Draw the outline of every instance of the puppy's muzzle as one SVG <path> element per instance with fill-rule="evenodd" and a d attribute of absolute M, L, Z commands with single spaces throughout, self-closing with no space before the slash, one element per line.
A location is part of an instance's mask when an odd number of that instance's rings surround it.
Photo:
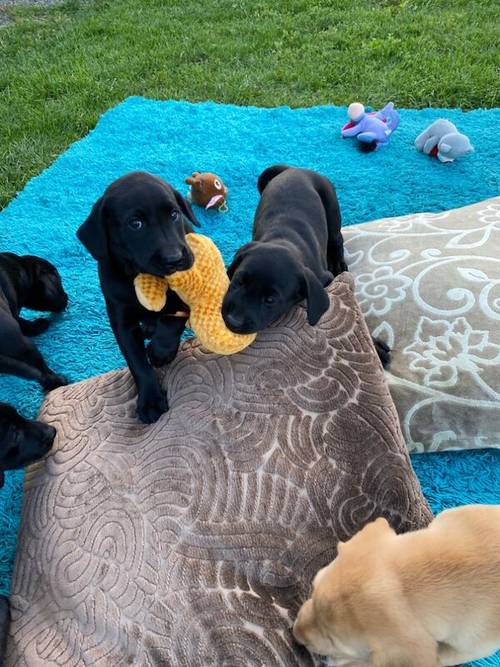
<path fill-rule="evenodd" d="M 68 304 L 68 296 L 65 292 L 61 292 L 57 294 L 57 295 L 53 297 L 52 312 L 56 313 L 60 313 L 65 310 Z"/>
<path fill-rule="evenodd" d="M 52 425 L 43 424 L 42 432 L 41 437 L 41 443 L 44 448 L 48 451 L 52 447 L 56 434 L 56 430 Z"/>
<path fill-rule="evenodd" d="M 298 634 L 297 621 L 295 621 L 290 627 L 291 632 L 296 643 L 297 643 L 302 646 L 304 646 L 305 645 L 301 638 L 299 632 Z"/>
<path fill-rule="evenodd" d="M 193 261 L 193 256 L 186 246 L 170 253 L 157 253 L 153 256 L 152 261 L 155 271 L 159 276 L 169 275 L 173 273 L 191 268 Z"/>
<path fill-rule="evenodd" d="M 229 330 L 234 333 L 245 334 L 254 333 L 245 318 L 229 313 L 223 314 L 224 321 Z"/>

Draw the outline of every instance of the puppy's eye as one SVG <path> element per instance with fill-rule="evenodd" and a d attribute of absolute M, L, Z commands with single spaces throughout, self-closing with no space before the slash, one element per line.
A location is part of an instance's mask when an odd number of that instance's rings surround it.
<path fill-rule="evenodd" d="M 220 181 L 217 179 L 214 180 L 214 185 L 216 189 L 220 190 L 222 189 L 222 185 Z"/>
<path fill-rule="evenodd" d="M 128 222 L 129 229 L 130 228 L 135 231 L 139 231 L 143 229 L 144 225 L 143 221 L 139 219 L 133 219 Z"/>
<path fill-rule="evenodd" d="M 178 219 L 180 214 L 179 215 L 179 211 L 175 209 L 174 208 L 171 212 L 171 217 L 174 221 Z"/>
<path fill-rule="evenodd" d="M 263 300 L 265 304 L 271 305 L 275 303 L 275 298 L 272 296 L 265 296 Z"/>

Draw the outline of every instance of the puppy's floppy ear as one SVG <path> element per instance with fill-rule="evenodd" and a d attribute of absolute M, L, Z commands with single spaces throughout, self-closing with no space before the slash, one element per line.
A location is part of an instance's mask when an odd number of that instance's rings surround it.
<path fill-rule="evenodd" d="M 200 227 L 200 223 L 195 216 L 190 205 L 186 199 L 176 190 L 172 188 L 175 198 L 184 216 L 195 226 Z M 190 225 L 186 225 L 186 226 L 190 232 Z"/>
<path fill-rule="evenodd" d="M 105 259 L 108 254 L 108 246 L 107 237 L 104 219 L 104 195 L 97 200 L 85 222 L 81 225 L 77 231 L 77 236 L 80 241 L 94 258 L 98 261 Z"/>
<path fill-rule="evenodd" d="M 290 168 L 288 165 L 281 164 L 277 164 L 267 168 L 260 174 L 257 185 L 259 193 L 262 195 L 265 188 L 270 181 L 278 175 Z"/>
<path fill-rule="evenodd" d="M 322 284 L 312 271 L 305 266 L 302 281 L 302 295 L 307 301 L 307 314 L 308 322 L 312 327 L 316 324 L 329 307 L 329 297 Z"/>
<path fill-rule="evenodd" d="M 238 268 L 242 261 L 251 249 L 257 245 L 257 243 L 252 241 L 244 245 L 238 250 L 233 259 L 230 265 L 227 270 L 227 276 L 231 279 Z"/>

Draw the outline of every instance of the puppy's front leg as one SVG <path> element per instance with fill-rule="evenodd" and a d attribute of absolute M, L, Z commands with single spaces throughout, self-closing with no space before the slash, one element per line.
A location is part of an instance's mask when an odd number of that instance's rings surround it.
<path fill-rule="evenodd" d="M 179 347 L 181 336 L 185 328 L 187 318 L 164 315 L 159 320 L 155 332 L 152 339 L 147 348 L 149 358 L 154 367 L 159 367 L 168 364 L 175 358 Z"/>
<path fill-rule="evenodd" d="M 60 386 L 63 386 L 67 384 L 67 380 L 62 376 L 58 375 L 48 367 L 42 355 L 36 346 L 28 338 L 24 337 L 23 342 L 24 343 L 22 352 L 20 352 L 21 358 L 25 358 L 26 362 L 35 368 L 40 370 L 41 374 L 40 383 L 45 391 L 50 391 Z"/>
<path fill-rule="evenodd" d="M 107 307 L 110 323 L 121 351 L 134 378 L 138 390 L 137 410 L 140 420 L 145 423 L 154 423 L 168 409 L 168 405 L 155 372 L 148 360 L 144 343 L 144 335 L 138 319 L 136 309 L 121 305 L 117 305 L 107 300 Z"/>
<path fill-rule="evenodd" d="M 10 373 L 22 377 L 38 381 L 47 392 L 63 385 L 67 384 L 67 380 L 63 377 L 58 375 L 48 367 L 41 353 L 31 340 L 24 336 L 18 323 L 12 320 L 11 324 L 6 327 L 5 334 L 1 347 L 0 360 L 0 372 Z"/>
<path fill-rule="evenodd" d="M 47 318 L 38 318 L 34 320 L 28 320 L 19 317 L 18 320 L 23 335 L 28 336 L 36 336 L 46 331 L 50 325 L 50 320 Z"/>

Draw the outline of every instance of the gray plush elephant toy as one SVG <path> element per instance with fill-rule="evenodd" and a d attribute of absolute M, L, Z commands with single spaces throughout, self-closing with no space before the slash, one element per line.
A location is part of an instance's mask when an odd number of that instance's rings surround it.
<path fill-rule="evenodd" d="M 459 133 L 455 125 L 444 119 L 438 119 L 419 135 L 415 141 L 415 145 L 418 150 L 430 156 L 436 156 L 442 163 L 451 162 L 456 158 L 460 156 L 473 151 L 474 149 L 466 135 Z"/>

